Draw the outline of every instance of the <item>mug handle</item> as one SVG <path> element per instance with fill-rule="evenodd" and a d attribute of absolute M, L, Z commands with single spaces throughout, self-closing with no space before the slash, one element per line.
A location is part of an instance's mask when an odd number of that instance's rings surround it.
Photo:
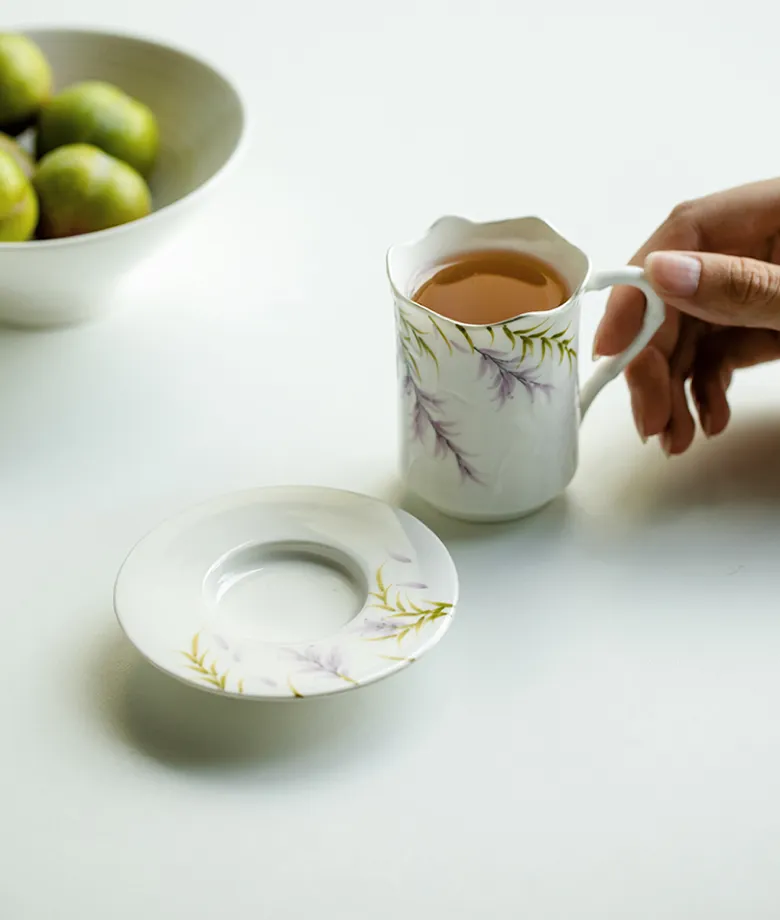
<path fill-rule="evenodd" d="M 582 387 L 580 394 L 580 419 L 582 419 L 603 387 L 621 373 L 625 368 L 647 345 L 664 322 L 666 312 L 664 303 L 654 291 L 641 268 L 628 266 L 613 270 L 594 273 L 585 285 L 584 293 L 602 290 L 613 285 L 628 285 L 638 288 L 646 297 L 646 306 L 640 332 L 628 348 L 616 356 L 601 359 L 592 374 Z"/>

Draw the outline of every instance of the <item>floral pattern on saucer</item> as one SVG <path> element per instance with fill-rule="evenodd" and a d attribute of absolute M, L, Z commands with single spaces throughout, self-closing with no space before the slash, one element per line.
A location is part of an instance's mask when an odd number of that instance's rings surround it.
<path fill-rule="evenodd" d="M 388 553 L 389 558 L 375 570 L 373 589 L 368 592 L 368 601 L 363 611 L 339 636 L 341 642 L 331 639 L 324 645 L 314 643 L 299 647 L 286 644 L 279 645 L 280 656 L 294 663 L 287 676 L 286 683 L 292 697 L 303 698 L 308 695 L 299 690 L 300 677 L 314 676 L 326 682 L 342 682 L 347 685 L 360 686 L 360 681 L 351 675 L 347 657 L 347 648 L 356 631 L 362 641 L 375 643 L 393 640 L 400 646 L 410 637 L 418 636 L 424 628 L 453 613 L 453 601 L 430 601 L 422 596 L 429 586 L 421 581 L 386 581 L 384 570 L 394 562 L 404 565 L 413 564 L 413 559 L 399 553 Z M 245 677 L 235 677 L 230 668 L 223 669 L 218 656 L 202 645 L 202 631 L 194 635 L 188 649 L 180 652 L 186 661 L 185 670 L 194 672 L 197 680 L 215 692 L 245 693 Z M 406 664 L 412 664 L 417 658 L 410 655 L 390 655 L 377 652 L 377 660 Z M 267 675 L 254 675 L 253 679 L 270 688 L 277 688 L 280 682 Z M 223 650 L 228 651 L 229 643 L 215 633 L 213 637 Z M 241 661 L 240 654 L 233 652 L 233 661 Z M 367 615 L 367 611 L 382 611 L 377 615 Z"/>
<path fill-rule="evenodd" d="M 376 601 L 367 607 L 387 612 L 385 616 L 366 619 L 363 624 L 363 637 L 369 641 L 378 642 L 394 638 L 399 645 L 413 631 L 418 634 L 424 626 L 451 614 L 453 603 L 424 600 L 413 600 L 408 589 L 418 592 L 427 588 L 426 584 L 419 582 L 400 582 L 395 585 L 385 584 L 382 565 L 376 570 L 376 589 L 368 594 Z"/>
<path fill-rule="evenodd" d="M 227 687 L 227 682 L 230 675 L 230 669 L 222 671 L 217 666 L 217 657 L 207 649 L 201 651 L 200 638 L 201 633 L 199 632 L 193 636 L 189 649 L 180 653 L 190 663 L 185 666 L 189 671 L 195 672 L 203 683 L 218 691 L 225 691 Z M 235 684 L 236 692 L 244 694 L 244 680 L 240 677 Z"/>
<path fill-rule="evenodd" d="M 125 634 L 147 660 L 169 674 L 201 690 L 242 699 L 277 700 L 327 695 L 360 688 L 402 670 L 439 642 L 449 627 L 458 594 L 458 580 L 452 560 L 444 544 L 419 519 L 372 496 L 314 486 L 277 486 L 220 496 L 165 521 L 134 546 L 118 574 L 114 594 L 115 611 Z M 304 585 L 300 617 L 293 611 L 287 633 L 283 610 L 287 595 L 245 590 L 226 605 L 223 600 L 246 575 L 262 579 L 266 565 L 275 566 L 281 546 L 284 560 L 300 567 L 295 579 L 312 579 Z M 329 589 L 333 582 L 306 568 L 318 559 L 345 572 L 352 589 L 338 598 L 345 606 L 333 608 Z M 284 590 L 285 579 L 275 581 L 274 590 Z M 357 614 L 339 627 L 339 609 L 344 618 Z M 291 587 L 292 611 L 299 595 Z M 309 639 L 289 640 L 284 635 L 300 635 Z"/>

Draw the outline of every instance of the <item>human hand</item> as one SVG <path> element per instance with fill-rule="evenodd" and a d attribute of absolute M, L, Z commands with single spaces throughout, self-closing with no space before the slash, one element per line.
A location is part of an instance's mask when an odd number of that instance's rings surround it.
<path fill-rule="evenodd" d="M 631 260 L 632 265 L 644 266 L 650 282 L 667 305 L 667 318 L 649 346 L 625 369 L 635 423 L 642 440 L 659 434 L 662 447 L 668 455 L 683 453 L 693 441 L 695 426 L 685 387 L 688 380 L 702 429 L 709 438 L 723 431 L 731 414 L 726 394 L 735 370 L 780 358 L 780 178 L 725 191 L 678 206 Z M 638 334 L 645 306 L 642 294 L 632 287 L 614 290 L 595 338 L 594 354 L 608 356 L 624 350 Z"/>

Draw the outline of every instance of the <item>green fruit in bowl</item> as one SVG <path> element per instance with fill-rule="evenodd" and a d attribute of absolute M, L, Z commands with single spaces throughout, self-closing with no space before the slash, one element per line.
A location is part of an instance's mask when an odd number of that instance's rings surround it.
<path fill-rule="evenodd" d="M 143 177 L 129 165 L 88 144 L 72 144 L 59 147 L 44 156 L 39 163 L 34 179 L 34 186 L 39 198 L 40 212 L 39 236 L 46 238 L 61 238 L 103 230 L 144 217 L 151 212 L 151 195 Z"/>
<path fill-rule="evenodd" d="M 23 242 L 29 240 L 33 234 L 38 220 L 38 203 L 33 187 L 13 157 L 7 152 L 0 150 L 0 242 Z"/>
<path fill-rule="evenodd" d="M 114 157 L 127 163 L 143 175 L 148 175 L 155 160 L 159 144 L 157 121 L 150 109 L 111 84 L 93 81 L 73 85 L 55 96 L 41 110 L 38 127 L 37 152 L 40 157 L 63 145 L 81 143 L 94 145 Z"/>
<path fill-rule="evenodd" d="M 35 164 L 33 159 L 27 151 L 15 140 L 6 134 L 0 133 L 0 150 L 10 154 L 22 170 L 27 178 L 31 179 L 35 170 Z"/>
<path fill-rule="evenodd" d="M 52 77 L 50 66 L 38 46 L 23 35 L 11 34 L 0 34 L 0 130 L 15 136 L 34 123 L 40 108 L 49 98 L 51 93 Z"/>

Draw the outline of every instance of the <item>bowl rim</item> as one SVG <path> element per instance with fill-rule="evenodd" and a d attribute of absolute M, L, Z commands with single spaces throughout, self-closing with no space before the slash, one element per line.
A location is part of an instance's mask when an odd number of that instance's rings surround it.
<path fill-rule="evenodd" d="M 108 30 L 84 26 L 51 26 L 42 24 L 12 26 L 4 31 L 8 33 L 27 35 L 35 42 L 35 36 L 54 33 L 120 39 L 156 47 L 169 51 L 204 67 L 225 84 L 234 95 L 240 115 L 239 133 L 235 146 L 226 159 L 214 173 L 198 186 L 179 198 L 142 217 L 114 227 L 55 239 L 0 242 L 0 253 L 5 251 L 22 252 L 77 245 L 89 241 L 103 240 L 108 237 L 128 232 L 139 226 L 145 225 L 181 207 L 203 193 L 225 174 L 229 167 L 233 168 L 245 149 L 248 133 L 248 111 L 245 99 L 235 82 L 207 57 L 178 45 L 129 30 Z"/>

